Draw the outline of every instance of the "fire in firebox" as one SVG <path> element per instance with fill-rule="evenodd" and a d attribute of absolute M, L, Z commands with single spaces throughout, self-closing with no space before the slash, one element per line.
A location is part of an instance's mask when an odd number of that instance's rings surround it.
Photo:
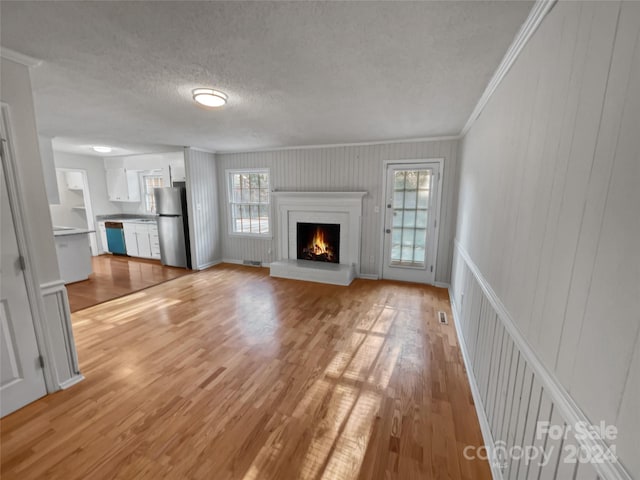
<path fill-rule="evenodd" d="M 339 263 L 340 224 L 334 224 L 302 223 L 300 221 L 297 225 L 297 259 L 324 262 Z"/>

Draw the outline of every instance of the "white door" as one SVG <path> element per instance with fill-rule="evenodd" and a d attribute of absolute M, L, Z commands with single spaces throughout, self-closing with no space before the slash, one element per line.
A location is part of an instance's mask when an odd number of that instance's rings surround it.
<path fill-rule="evenodd" d="M 2 161 L 0 188 L 1 221 L 0 240 L 1 259 L 0 282 L 0 415 L 4 416 L 45 395 L 46 389 L 42 368 L 39 362 L 39 354 L 21 260 L 6 183 L 6 161 L 4 148 L 0 150 Z"/>
<path fill-rule="evenodd" d="M 433 284 L 435 279 L 436 254 L 437 250 L 437 224 L 439 208 L 439 182 L 440 164 L 436 162 L 425 162 L 423 163 L 388 164 L 386 169 L 384 255 L 382 277 L 388 279 Z"/>

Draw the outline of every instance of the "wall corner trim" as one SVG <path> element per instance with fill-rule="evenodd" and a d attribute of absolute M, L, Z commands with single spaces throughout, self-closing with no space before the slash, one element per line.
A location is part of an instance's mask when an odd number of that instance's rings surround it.
<path fill-rule="evenodd" d="M 570 425 L 583 424 L 592 425 L 588 418 L 554 374 L 548 370 L 520 331 L 506 308 L 463 246 L 455 238 L 453 247 L 465 263 L 497 315 L 499 320 L 539 380 L 542 386 L 552 399 L 553 403 L 566 423 Z M 593 467 L 601 478 L 608 480 L 633 480 L 620 461 L 608 461 L 592 462 Z M 588 452 L 604 452 L 608 451 L 608 446 L 603 439 L 585 435 L 580 438 L 576 438 L 580 446 Z M 464 356 L 464 337 L 459 329 L 458 322 L 453 319 Z M 450 302 L 456 318 L 460 318 L 456 310 L 453 289 L 450 289 Z M 476 382 L 472 370 L 467 367 L 467 374 L 472 385 Z M 475 403 L 483 408 L 482 403 Z M 487 443 L 487 447 L 493 446 Z"/>
<path fill-rule="evenodd" d="M 535 32 L 542 21 L 555 5 L 558 0 L 537 0 L 527 18 L 519 30 L 491 79 L 461 131 L 459 136 L 464 137 L 480 115 L 497 88 L 519 56 L 521 51 Z"/>

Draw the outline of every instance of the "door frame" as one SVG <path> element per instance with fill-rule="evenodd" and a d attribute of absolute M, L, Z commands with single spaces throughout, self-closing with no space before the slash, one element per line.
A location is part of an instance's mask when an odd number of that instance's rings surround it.
<path fill-rule="evenodd" d="M 388 167 L 392 165 L 415 164 L 438 164 L 439 177 L 437 180 L 437 194 L 434 200 L 436 203 L 435 214 L 435 221 L 433 249 L 434 255 L 433 267 L 434 267 L 433 283 L 426 283 L 434 286 L 438 283 L 435 277 L 437 272 L 438 252 L 438 241 L 439 237 L 442 197 L 444 173 L 444 157 L 437 157 L 435 158 L 407 159 L 397 160 L 387 160 L 383 161 L 382 177 L 382 198 L 380 225 L 379 255 L 380 261 L 378 269 L 378 278 L 383 279 L 383 267 L 386 260 L 384 251 L 386 210 L 387 188 L 387 181 Z"/>
<path fill-rule="evenodd" d="M 5 166 L 5 178 L 19 252 L 24 260 L 24 276 L 29 304 L 32 316 L 38 350 L 44 361 L 44 365 L 42 369 L 47 393 L 51 393 L 59 389 L 56 381 L 58 374 L 54 362 L 54 350 L 50 340 L 51 336 L 45 321 L 46 316 L 44 302 L 40 293 L 40 285 L 34 265 L 33 248 L 29 235 L 25 217 L 20 176 L 16 164 L 11 118 L 11 108 L 6 102 L 0 102 L 0 129 L 2 146 L 4 150 Z"/>

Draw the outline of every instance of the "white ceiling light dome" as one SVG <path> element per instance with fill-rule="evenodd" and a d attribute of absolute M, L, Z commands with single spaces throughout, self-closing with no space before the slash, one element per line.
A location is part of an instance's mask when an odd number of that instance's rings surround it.
<path fill-rule="evenodd" d="M 109 153 L 113 150 L 111 149 L 113 148 L 106 146 L 96 145 L 98 146 L 93 146 L 92 148 L 95 152 L 102 153 Z"/>
<path fill-rule="evenodd" d="M 228 99 L 228 95 L 220 91 L 214 89 L 208 88 L 197 88 L 192 91 L 194 101 L 204 106 L 209 107 L 220 107 L 226 104 Z"/>

